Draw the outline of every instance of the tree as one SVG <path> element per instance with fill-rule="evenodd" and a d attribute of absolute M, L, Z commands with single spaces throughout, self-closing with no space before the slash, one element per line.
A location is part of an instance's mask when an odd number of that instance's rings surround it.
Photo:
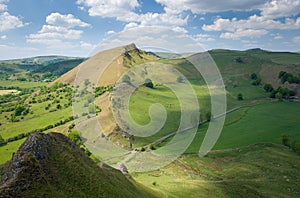
<path fill-rule="evenodd" d="M 263 87 L 266 92 L 272 92 L 274 89 L 271 84 L 265 84 L 264 87 Z"/>
<path fill-rule="evenodd" d="M 280 71 L 278 77 L 279 78 L 280 78 L 286 74 L 286 72 L 284 71 Z"/>
<path fill-rule="evenodd" d="M 209 123 L 211 121 L 212 115 L 210 111 L 206 113 L 206 119 Z"/>
<path fill-rule="evenodd" d="M 1 135 L 0 136 L 0 146 L 4 145 L 5 144 L 6 144 L 5 140 L 3 139 Z"/>
<path fill-rule="evenodd" d="M 25 107 L 23 106 L 17 106 L 14 113 L 15 116 L 20 116 L 25 109 Z"/>
<path fill-rule="evenodd" d="M 250 77 L 252 80 L 256 80 L 258 77 L 256 73 L 252 73 L 250 76 Z"/>
<path fill-rule="evenodd" d="M 237 96 L 238 101 L 239 100 L 243 100 L 243 96 L 242 93 L 239 93 Z"/>
<path fill-rule="evenodd" d="M 155 146 L 153 145 L 151 145 L 150 148 L 152 150 L 156 150 Z"/>
<path fill-rule="evenodd" d="M 61 109 L 62 108 L 60 104 L 57 104 L 56 109 Z"/>
<path fill-rule="evenodd" d="M 288 135 L 282 135 L 281 137 L 282 143 L 285 147 L 286 146 L 290 147 L 290 139 Z"/>
<path fill-rule="evenodd" d="M 235 57 L 235 61 L 238 63 L 243 63 L 243 61 L 241 57 L 237 57 L 236 59 Z"/>
<path fill-rule="evenodd" d="M 252 85 L 255 85 L 256 86 L 261 84 L 261 78 L 257 78 L 256 80 L 252 81 Z"/>
<path fill-rule="evenodd" d="M 283 96 L 282 95 L 280 92 L 278 92 L 275 94 L 275 98 L 281 100 Z"/>
<path fill-rule="evenodd" d="M 154 88 L 154 87 L 153 83 L 151 79 L 147 78 L 144 83 L 144 87 L 145 86 L 149 88 Z"/>

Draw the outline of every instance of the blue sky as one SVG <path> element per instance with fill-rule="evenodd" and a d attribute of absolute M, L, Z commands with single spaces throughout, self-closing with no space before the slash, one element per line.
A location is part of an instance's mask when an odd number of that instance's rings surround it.
<path fill-rule="evenodd" d="M 193 41 L 200 44 L 205 50 L 219 48 L 236 49 L 241 50 L 258 47 L 269 50 L 280 51 L 300 51 L 300 0 L 253 0 L 249 1 L 231 0 L 123 0 L 0 0 L 0 59 L 6 59 L 45 55 L 88 56 L 99 43 L 107 41 L 107 39 L 117 37 L 120 33 L 128 31 L 132 34 L 143 36 L 139 31 L 150 30 L 142 27 L 152 27 L 154 32 L 156 26 L 164 27 L 181 34 L 191 37 Z M 157 42 L 157 37 L 147 34 L 147 42 L 152 43 Z"/>

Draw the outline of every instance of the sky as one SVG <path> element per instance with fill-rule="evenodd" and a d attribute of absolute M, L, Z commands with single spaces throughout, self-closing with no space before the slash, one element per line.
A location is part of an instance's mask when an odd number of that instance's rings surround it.
<path fill-rule="evenodd" d="M 239 0 L 106 0 L 0 0 L 0 60 L 46 55 L 59 55 L 89 57 L 99 44 L 115 42 L 115 45 L 132 41 L 142 45 L 150 44 L 154 47 L 171 35 L 162 33 L 167 30 L 175 33 L 177 37 L 168 43 L 174 42 L 182 48 L 189 47 L 180 43 L 179 35 L 185 36 L 205 50 L 216 49 L 230 49 L 243 50 L 253 48 L 260 48 L 275 51 L 300 51 L 300 0 L 253 0 L 249 1 Z M 165 45 L 165 49 L 173 47 Z"/>

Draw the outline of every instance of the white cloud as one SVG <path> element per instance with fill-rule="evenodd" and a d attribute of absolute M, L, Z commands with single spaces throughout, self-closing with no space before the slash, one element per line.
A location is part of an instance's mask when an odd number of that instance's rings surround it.
<path fill-rule="evenodd" d="M 21 19 L 15 16 L 11 15 L 7 12 L 5 12 L 0 14 L 0 32 L 8 30 L 22 27 L 26 25 L 28 24 L 24 24 L 21 20 Z"/>
<path fill-rule="evenodd" d="M 266 30 L 296 30 L 300 28 L 300 17 L 294 19 L 290 17 L 297 15 L 300 11 L 300 0 L 271 0 L 266 2 L 258 8 L 261 12 L 260 15 L 253 15 L 245 19 L 240 19 L 234 18 L 230 19 L 226 18 L 217 18 L 212 24 L 208 25 L 203 25 L 202 29 L 206 31 L 228 31 L 221 34 L 220 38 L 236 39 L 242 37 L 249 37 L 266 35 L 269 32 Z M 276 36 L 275 39 L 281 39 L 281 36 Z M 286 17 L 282 20 L 276 20 L 283 17 Z"/>
<path fill-rule="evenodd" d="M 278 33 L 274 34 L 271 34 L 271 37 L 272 35 L 274 39 L 277 40 L 283 39 L 283 36 Z"/>
<path fill-rule="evenodd" d="M 243 37 L 259 37 L 267 34 L 269 32 L 265 30 L 258 30 L 248 29 L 246 30 L 238 30 L 232 33 L 233 32 L 226 32 L 221 34 L 220 37 L 221 38 L 231 39 L 235 40 L 240 38 Z"/>
<path fill-rule="evenodd" d="M 79 19 L 75 18 L 72 14 L 63 15 L 59 13 L 52 13 L 46 17 L 46 23 L 50 25 L 64 27 L 72 28 L 75 27 L 87 27 L 91 25 L 89 24 L 84 22 Z"/>
<path fill-rule="evenodd" d="M 264 5 L 261 10 L 262 11 L 261 13 L 265 18 L 269 18 L 274 19 L 282 17 L 287 17 L 291 16 L 296 15 L 300 12 L 300 1 L 298 0 L 272 0 Z"/>
<path fill-rule="evenodd" d="M 177 26 L 175 27 L 173 27 L 172 30 L 176 32 L 184 33 L 188 33 L 188 31 L 184 28 Z"/>
<path fill-rule="evenodd" d="M 106 32 L 109 36 L 110 35 L 117 33 L 113 30 L 110 30 Z"/>
<path fill-rule="evenodd" d="M 97 46 L 90 43 L 82 41 L 80 41 L 80 47 L 84 49 L 92 50 Z"/>
<path fill-rule="evenodd" d="M 139 14 L 135 13 L 135 9 L 141 6 L 137 0 L 99 0 L 95 1 L 91 0 L 77 0 L 77 4 L 82 5 L 87 7 L 90 16 L 100 16 L 104 18 L 111 17 L 115 18 L 119 21 L 129 22 L 129 24 L 133 22 L 139 24 L 143 26 L 158 25 L 172 25 L 181 26 L 187 24 L 188 16 L 182 16 L 181 14 L 172 12 L 159 13 L 147 12 L 149 13 Z"/>
<path fill-rule="evenodd" d="M 136 8 L 140 5 L 139 4 L 137 0 L 87 0 L 77 0 L 77 4 L 85 6 L 89 8 L 88 11 L 90 16 L 114 17 L 119 18 L 117 17 L 122 17 L 127 14 L 131 13 Z"/>
<path fill-rule="evenodd" d="M 86 27 L 90 26 L 90 25 L 76 18 L 72 15 L 70 14 L 64 15 L 57 13 L 52 13 L 46 17 L 46 22 L 47 24 L 42 26 L 41 30 L 34 34 L 31 34 L 27 36 L 27 42 L 30 43 L 51 45 L 53 46 L 58 44 L 59 43 L 65 43 L 65 47 L 70 46 L 69 42 L 65 42 L 65 40 L 75 40 L 80 39 L 83 32 L 82 30 L 73 29 L 76 27 Z"/>
<path fill-rule="evenodd" d="M 4 11 L 7 10 L 7 5 L 5 4 L 9 1 L 7 0 L 0 0 L 0 11 Z"/>
<path fill-rule="evenodd" d="M 139 16 L 135 21 L 139 22 L 143 25 L 147 26 L 152 25 L 172 25 L 181 26 L 186 24 L 188 19 L 188 15 L 184 18 L 178 15 L 175 15 L 167 13 L 161 13 L 163 14 L 155 13 L 147 13 Z"/>
<path fill-rule="evenodd" d="M 252 16 L 251 16 L 247 19 L 237 20 L 237 18 L 230 19 L 226 19 L 220 18 L 214 21 L 215 22 L 211 25 L 203 25 L 202 29 L 206 31 L 234 31 L 238 29 L 277 29 L 288 30 L 299 29 L 300 27 L 300 17 L 296 20 L 288 18 L 283 22 L 278 21 L 270 19 L 267 19 L 261 16 L 254 15 Z"/>
<path fill-rule="evenodd" d="M 7 39 L 7 35 L 3 35 L 0 37 L 2 40 L 6 40 Z"/>
<path fill-rule="evenodd" d="M 205 34 L 196 34 L 198 35 L 194 35 L 193 37 L 195 40 L 196 41 L 201 43 L 202 42 L 208 42 L 215 41 L 214 37 L 213 39 L 211 35 Z"/>
<path fill-rule="evenodd" d="M 138 24 L 134 22 L 129 22 L 131 23 L 126 24 L 124 28 L 124 30 L 125 30 L 139 26 L 138 25 Z"/>
<path fill-rule="evenodd" d="M 233 10 L 250 10 L 257 9 L 264 5 L 264 3 L 268 1 L 269 0 L 253 0 L 249 1 L 227 0 L 225 1 L 215 0 L 165 0 L 157 0 L 155 1 L 165 6 L 165 10 L 166 12 L 175 13 L 182 13 L 180 12 L 189 10 L 193 13 L 197 14 L 202 13 L 213 12 L 217 12 Z"/>

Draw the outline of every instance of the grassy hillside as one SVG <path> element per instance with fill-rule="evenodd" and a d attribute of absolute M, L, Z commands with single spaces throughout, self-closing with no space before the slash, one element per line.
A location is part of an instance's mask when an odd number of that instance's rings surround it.
<path fill-rule="evenodd" d="M 300 156 L 291 151 L 285 147 L 272 144 L 256 144 L 246 147 L 232 150 L 212 152 L 206 157 L 200 158 L 196 155 L 184 155 L 171 164 L 158 170 L 144 173 L 134 173 L 133 176 L 137 181 L 151 188 L 155 191 L 159 193 L 161 197 L 298 197 L 300 193 L 299 169 L 300 163 Z"/>
<path fill-rule="evenodd" d="M 37 57 L 20 59 L 12 60 L 0 61 L 0 80 L 14 80 L 18 79 L 22 81 L 40 81 L 52 79 L 59 76 L 68 71 L 72 69 L 85 60 L 84 58 L 69 57 L 59 56 L 40 56 L 42 57 Z"/>
<path fill-rule="evenodd" d="M 15 154 L 11 161 L 4 165 L 1 172 L 3 176 L 3 182 L 0 187 L 0 196 L 27 197 L 120 197 L 154 197 L 144 189 L 134 183 L 134 181 L 125 177 L 122 173 L 104 164 L 100 168 L 90 159 L 76 146 L 66 137 L 57 133 L 50 133 L 46 135 L 41 133 L 37 133 L 32 135 L 26 140 Z"/>
<path fill-rule="evenodd" d="M 294 140 L 300 140 L 300 128 L 299 124 L 300 106 L 300 102 L 275 102 L 273 103 L 268 103 L 255 106 L 242 108 L 227 115 L 224 127 L 220 136 L 214 148 L 214 149 L 218 150 L 241 147 L 260 142 L 272 142 L 280 144 L 282 135 L 286 135 L 290 137 Z M 189 153 L 194 153 L 198 152 L 204 136 L 207 130 L 208 124 L 200 126 L 194 140 L 186 152 Z"/>

